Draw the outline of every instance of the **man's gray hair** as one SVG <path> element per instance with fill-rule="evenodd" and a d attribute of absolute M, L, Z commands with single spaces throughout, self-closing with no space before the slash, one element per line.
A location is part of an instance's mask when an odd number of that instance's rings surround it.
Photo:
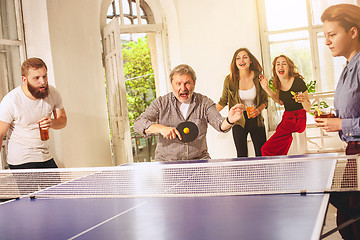
<path fill-rule="evenodd" d="M 173 69 L 170 74 L 170 80 L 172 83 L 173 77 L 176 74 L 182 75 L 189 74 L 195 83 L 196 79 L 196 75 L 194 70 L 188 65 L 184 64 L 180 64 L 174 68 Z"/>

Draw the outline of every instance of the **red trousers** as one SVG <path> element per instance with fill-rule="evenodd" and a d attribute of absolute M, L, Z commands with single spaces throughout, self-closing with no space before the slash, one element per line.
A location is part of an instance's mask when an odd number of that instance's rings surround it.
<path fill-rule="evenodd" d="M 283 115 L 282 120 L 278 126 L 275 133 L 266 141 L 261 150 L 263 156 L 267 156 L 286 155 L 288 152 L 291 145 L 293 139 L 292 134 L 294 132 L 298 132 L 300 133 L 304 131 L 306 127 L 306 111 L 303 109 L 293 111 L 285 111 Z"/>

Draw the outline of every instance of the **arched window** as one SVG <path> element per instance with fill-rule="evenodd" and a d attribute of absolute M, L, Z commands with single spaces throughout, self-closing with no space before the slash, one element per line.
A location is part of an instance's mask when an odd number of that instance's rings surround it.
<path fill-rule="evenodd" d="M 117 48 L 122 51 L 121 62 L 121 66 L 116 67 L 122 69 L 120 75 L 121 83 L 123 80 L 126 90 L 126 98 L 123 96 L 119 96 L 118 100 L 113 103 L 109 102 L 110 123 L 112 116 L 117 116 L 119 110 L 122 110 L 121 116 L 114 118 L 124 118 L 128 117 L 129 120 L 120 120 L 124 123 L 127 122 L 131 127 L 133 122 L 146 108 L 156 96 L 163 94 L 167 92 L 167 75 L 169 63 L 167 61 L 166 29 L 163 18 L 158 17 L 158 22 L 153 12 L 147 1 L 141 0 L 114 0 L 110 5 L 107 14 L 108 29 L 112 25 L 118 29 L 116 35 L 120 35 L 113 38 L 121 42 Z M 153 158 L 156 142 L 156 138 L 150 138 L 145 140 L 131 131 L 132 152 L 134 161 L 148 161 Z M 109 40 L 108 48 L 103 42 L 105 55 L 110 54 L 109 47 L 117 45 L 111 45 L 111 40 Z M 109 70 L 111 64 L 105 64 L 105 71 Z M 123 103 L 127 99 L 127 111 L 124 111 L 125 107 Z M 107 63 L 111 63 L 111 60 L 105 56 L 104 58 Z M 107 74 L 107 81 L 114 75 Z M 110 124 L 117 129 L 118 124 Z M 122 91 L 114 90 L 112 94 L 117 93 Z M 125 129 L 120 129 L 120 131 L 128 131 Z M 122 104 L 122 107 L 118 106 Z"/>
<path fill-rule="evenodd" d="M 25 58 L 23 31 L 20 2 L 19 0 L 9 0 L 5 1 L 0 1 L 0 101 L 10 91 L 21 84 L 21 63 Z M 7 167 L 5 151 L 2 148 L 0 159 L 0 170 Z M 5 141 L 3 141 L 1 148 L 5 146 Z"/>
<path fill-rule="evenodd" d="M 153 19 L 149 19 L 147 12 L 151 12 L 151 11 L 148 5 L 143 1 L 128 0 L 124 0 L 119 3 L 121 1 L 113 1 L 110 6 L 109 9 L 107 16 L 107 19 L 111 20 L 115 17 L 119 17 L 120 19 L 120 24 L 126 24 L 133 25 L 141 23 L 141 24 L 145 24 L 154 23 Z M 144 8 L 146 9 L 144 12 Z"/>
<path fill-rule="evenodd" d="M 0 1 L 0 80 L 0 99 L 2 99 L 4 95 L 15 87 L 21 85 L 21 61 L 24 60 L 24 45 L 22 28 L 22 22 L 20 4 L 20 0 L 11 0 L 9 1 Z"/>

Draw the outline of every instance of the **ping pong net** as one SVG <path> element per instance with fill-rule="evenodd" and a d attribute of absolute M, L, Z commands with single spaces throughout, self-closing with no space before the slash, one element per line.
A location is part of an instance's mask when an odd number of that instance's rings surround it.
<path fill-rule="evenodd" d="M 285 158 L 265 158 L 249 160 L 234 159 L 222 160 L 210 160 L 194 163 L 190 161 L 177 163 L 159 162 L 131 164 L 114 167 L 86 168 L 66 168 L 39 170 L 0 170 L 0 198 L 5 199 L 17 198 L 26 196 L 40 198 L 116 198 L 137 197 L 200 196 L 243 195 L 266 194 L 287 194 L 296 193 L 305 194 L 331 192 L 360 191 L 359 171 L 360 167 L 360 155 L 352 156 L 332 156 Z"/>

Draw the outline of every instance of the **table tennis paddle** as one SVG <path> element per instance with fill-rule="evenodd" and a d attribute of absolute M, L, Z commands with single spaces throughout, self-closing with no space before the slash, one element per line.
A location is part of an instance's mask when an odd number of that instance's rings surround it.
<path fill-rule="evenodd" d="M 186 121 L 181 123 L 175 128 L 180 132 L 182 139 L 181 141 L 185 143 L 190 142 L 196 139 L 198 135 L 198 128 L 196 124 L 190 121 Z"/>

